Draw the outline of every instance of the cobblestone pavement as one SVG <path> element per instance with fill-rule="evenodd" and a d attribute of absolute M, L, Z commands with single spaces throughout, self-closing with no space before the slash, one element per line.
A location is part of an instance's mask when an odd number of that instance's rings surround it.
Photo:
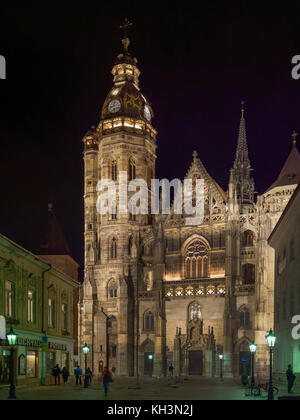
<path fill-rule="evenodd" d="M 218 379 L 212 379 L 200 377 L 189 377 L 188 380 L 181 379 L 179 383 L 173 378 L 170 380 L 166 378 L 161 379 L 149 378 L 140 378 L 140 387 L 136 387 L 136 378 L 115 378 L 113 383 L 111 384 L 108 397 L 104 397 L 103 386 L 95 379 L 88 389 L 71 384 L 55 386 L 53 385 L 37 387 L 17 387 L 16 394 L 18 400 L 122 400 L 248 400 L 267 399 L 267 394 L 261 397 L 245 397 L 245 389 L 241 386 L 237 380 L 230 379 L 226 379 L 222 382 Z M 7 400 L 8 392 L 8 388 L 0 388 L 0 400 Z M 280 389 L 279 395 L 286 395 L 286 389 Z"/>

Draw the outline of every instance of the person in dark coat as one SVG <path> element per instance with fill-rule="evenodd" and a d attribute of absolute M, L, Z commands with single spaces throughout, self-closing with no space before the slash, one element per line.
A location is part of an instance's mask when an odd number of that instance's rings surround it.
<path fill-rule="evenodd" d="M 172 363 L 170 363 L 169 368 L 169 376 L 172 377 L 173 377 L 174 369 L 174 365 L 173 367 Z"/>
<path fill-rule="evenodd" d="M 86 374 L 88 378 L 88 381 L 91 385 L 92 379 L 92 372 L 89 367 L 88 367 L 86 371 Z"/>
<path fill-rule="evenodd" d="M 112 379 L 111 374 L 108 368 L 106 366 L 104 369 L 103 376 L 104 394 L 106 397 L 107 395 L 110 381 L 111 383 L 112 381 Z"/>
<path fill-rule="evenodd" d="M 293 372 L 292 367 L 291 365 L 288 365 L 288 369 L 287 369 L 286 373 L 288 384 L 288 393 L 291 393 L 296 377 Z"/>
<path fill-rule="evenodd" d="M 60 385 L 60 377 L 61 371 L 58 364 L 53 368 L 53 374 L 55 382 L 55 385 Z"/>
<path fill-rule="evenodd" d="M 65 384 L 67 383 L 69 375 L 69 372 L 66 366 L 62 369 L 62 375 L 64 383 Z"/>

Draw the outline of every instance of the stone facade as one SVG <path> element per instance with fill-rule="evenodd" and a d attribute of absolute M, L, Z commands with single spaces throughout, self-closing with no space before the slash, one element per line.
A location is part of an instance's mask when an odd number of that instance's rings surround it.
<path fill-rule="evenodd" d="M 296 386 L 300 387 L 300 339 L 296 339 L 292 337 L 292 329 L 297 326 L 292 323 L 292 318 L 297 315 L 300 315 L 300 280 L 299 278 L 300 266 L 300 188 L 298 187 L 276 226 L 269 240 L 269 244 L 274 248 L 276 257 L 275 274 L 275 330 L 277 338 L 274 357 L 274 366 L 275 376 L 286 383 L 286 378 L 285 373 L 289 364 L 292 365 L 297 378 Z"/>
<path fill-rule="evenodd" d="M 258 367 L 261 375 L 266 374 L 267 352 L 265 345 L 265 334 L 273 326 L 274 256 L 267 243 L 267 239 L 296 186 L 296 182 L 289 182 L 285 185 L 275 186 L 256 200 L 247 147 L 244 108 L 242 112 L 235 161 L 231 170 L 228 190 L 226 194 L 209 174 L 195 151 L 186 178 L 204 180 L 205 188 L 204 221 L 196 226 L 186 226 L 184 212 L 181 216 L 174 211 L 174 204 L 169 215 L 140 215 L 120 214 L 117 204 L 116 215 L 100 215 L 96 209 L 98 195 L 97 181 L 108 178 L 117 182 L 117 194 L 119 190 L 119 171 L 124 171 L 129 179 L 142 178 L 147 182 L 150 197 L 151 178 L 155 178 L 156 146 L 156 132 L 152 125 L 153 112 L 150 105 L 139 89 L 138 80 L 140 73 L 136 66 L 137 62 L 128 52 L 129 39 L 124 38 L 124 53 L 119 55 L 113 70 L 114 84 L 104 103 L 100 123 L 87 132 L 84 138 L 85 224 L 85 271 L 80 306 L 79 334 L 81 347 L 86 342 L 91 348 L 89 363 L 95 374 L 100 373 L 107 362 L 110 368 L 115 367 L 118 375 L 166 375 L 169 363 L 174 363 L 176 375 L 187 374 L 218 375 L 217 353 L 224 354 L 224 374 L 232 376 L 250 372 L 249 343 L 254 339 L 259 346 Z"/>
<path fill-rule="evenodd" d="M 78 284 L 70 277 L 0 234 L 0 314 L 6 318 L 7 333 L 12 327 L 17 335 L 17 342 L 14 353 L 14 371 L 16 375 L 16 384 L 38 384 L 52 382 L 52 368 L 56 362 L 61 367 L 73 368 L 74 347 L 73 330 L 73 293 Z M 0 346 L 0 383 L 9 383 L 10 349 L 7 342 L 3 340 Z M 45 343 L 45 333 L 48 339 Z"/>

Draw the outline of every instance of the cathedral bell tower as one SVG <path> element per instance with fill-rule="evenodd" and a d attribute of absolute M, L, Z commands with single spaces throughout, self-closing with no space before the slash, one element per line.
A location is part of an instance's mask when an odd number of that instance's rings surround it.
<path fill-rule="evenodd" d="M 103 104 L 100 121 L 97 127 L 90 130 L 84 137 L 85 191 L 85 275 L 81 308 L 81 344 L 87 343 L 90 347 L 89 362 L 96 374 L 101 366 L 108 364 L 110 368 L 115 367 L 118 375 L 131 375 L 135 374 L 136 344 L 136 337 L 138 329 L 137 300 L 139 286 L 138 282 L 143 278 L 140 254 L 141 230 L 152 223 L 151 214 L 133 214 L 130 210 L 130 199 L 137 191 L 129 191 L 126 200 L 126 211 L 120 211 L 120 186 L 124 183 L 128 192 L 128 183 L 137 179 L 144 179 L 150 191 L 151 179 L 155 178 L 156 146 L 156 131 L 152 125 L 153 111 L 150 104 L 141 92 L 139 85 L 140 72 L 137 66 L 137 59 L 132 57 L 129 51 L 130 42 L 128 33 L 131 23 L 126 19 L 121 28 L 124 34 L 122 40 L 123 52 L 119 54 L 112 70 L 113 85 Z M 96 206 L 98 197 L 97 182 L 105 179 L 111 180 L 115 183 L 117 199 L 112 213 L 101 215 L 97 212 Z M 150 194 L 148 190 L 148 201 L 150 206 Z"/>

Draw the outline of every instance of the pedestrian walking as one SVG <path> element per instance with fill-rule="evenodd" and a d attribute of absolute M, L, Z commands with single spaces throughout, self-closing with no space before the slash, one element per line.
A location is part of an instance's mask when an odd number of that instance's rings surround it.
<path fill-rule="evenodd" d="M 82 368 L 81 370 L 80 366 L 77 366 L 75 370 L 74 369 L 74 373 L 76 380 L 76 385 L 80 385 L 82 384 L 81 380 L 82 372 Z"/>
<path fill-rule="evenodd" d="M 89 367 L 88 367 L 86 371 L 87 379 L 88 377 L 88 381 L 91 385 L 92 379 L 92 372 Z"/>
<path fill-rule="evenodd" d="M 291 365 L 288 365 L 288 369 L 287 369 L 286 373 L 288 384 L 288 393 L 291 393 L 294 385 L 294 380 L 295 382 L 296 377 L 293 372 L 292 367 Z"/>
<path fill-rule="evenodd" d="M 70 375 L 68 370 L 66 366 L 62 369 L 62 375 L 64 384 L 66 384 L 68 382 L 68 378 Z"/>
<path fill-rule="evenodd" d="M 109 383 L 113 381 L 112 380 L 111 374 L 108 368 L 106 367 L 104 368 L 103 379 L 104 390 L 104 394 L 106 397 L 108 393 Z"/>
<path fill-rule="evenodd" d="M 173 367 L 172 363 L 170 363 L 169 368 L 169 376 L 172 377 L 173 377 L 174 369 L 174 365 Z"/>
<path fill-rule="evenodd" d="M 53 368 L 52 374 L 53 373 L 54 378 L 55 382 L 55 385 L 60 385 L 60 377 L 61 371 L 58 364 Z"/>

